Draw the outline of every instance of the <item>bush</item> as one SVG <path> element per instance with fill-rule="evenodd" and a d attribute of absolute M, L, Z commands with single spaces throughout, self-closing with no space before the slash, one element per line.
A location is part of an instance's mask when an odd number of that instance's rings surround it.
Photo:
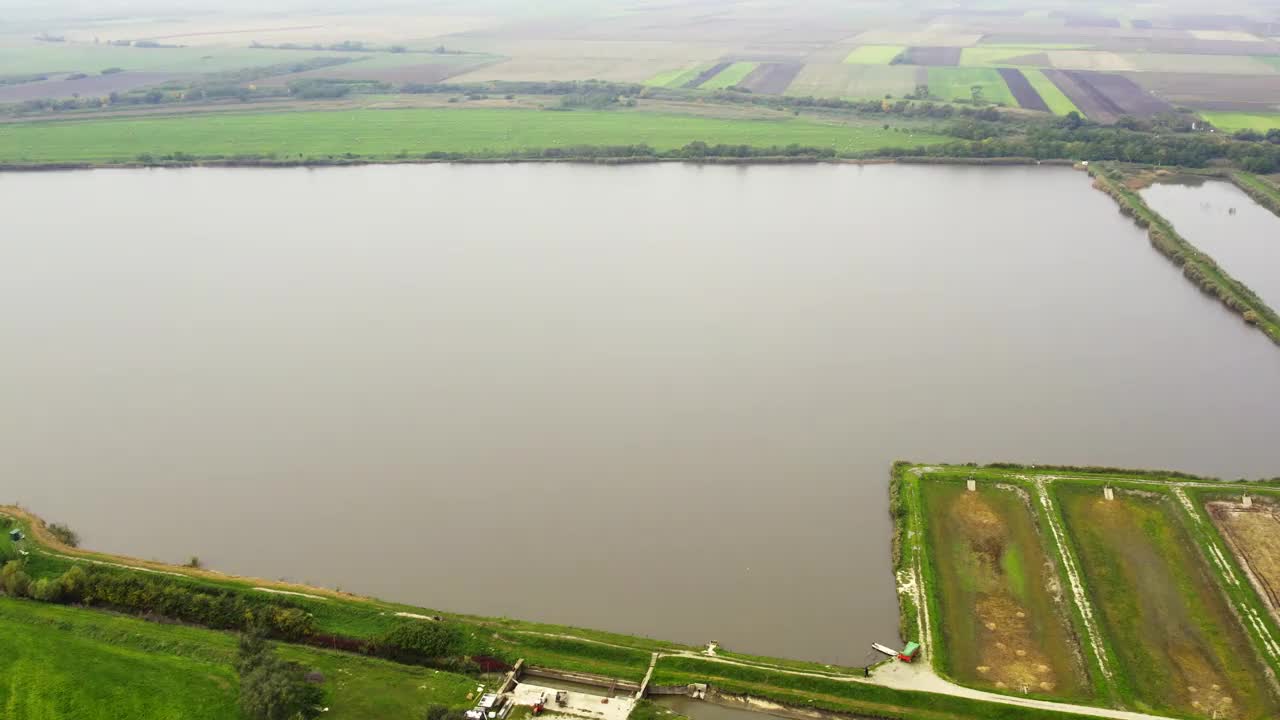
<path fill-rule="evenodd" d="M 462 652 L 464 641 L 464 636 L 460 628 L 450 623 L 434 621 L 415 621 L 401 624 L 382 635 L 376 643 L 379 653 L 398 660 L 408 662 L 417 662 L 440 659 L 456 655 Z"/>
<path fill-rule="evenodd" d="M 23 569 L 19 561 L 14 560 L 6 563 L 0 571 L 0 587 L 7 596 L 14 597 L 23 597 L 29 594 L 31 579 Z"/>
<path fill-rule="evenodd" d="M 265 629 L 258 627 L 241 637 L 235 664 L 241 680 L 239 701 L 244 715 L 255 720 L 294 720 L 298 718 L 316 718 L 320 713 L 320 706 L 323 700 L 323 690 L 307 680 L 307 674 L 301 666 L 283 660 L 275 656 L 266 640 Z"/>
<path fill-rule="evenodd" d="M 63 586 L 60 579 L 42 578 L 32 583 L 29 589 L 30 596 L 34 599 L 39 601 L 56 603 L 61 602 L 63 594 Z"/>
<path fill-rule="evenodd" d="M 79 547 L 80 539 L 77 533 L 66 525 L 59 523 L 50 523 L 47 528 L 50 533 L 62 543 L 70 547 Z"/>

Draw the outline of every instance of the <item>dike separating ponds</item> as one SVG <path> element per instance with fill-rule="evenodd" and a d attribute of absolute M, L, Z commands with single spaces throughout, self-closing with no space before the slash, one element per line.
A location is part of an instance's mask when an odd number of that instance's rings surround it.
<path fill-rule="evenodd" d="M 1116 665 L 1121 662 L 1117 643 L 1100 620 L 1100 588 L 1092 585 L 1080 562 L 1081 542 L 1068 528 L 1059 496 L 1069 488 L 1074 495 L 1082 492 L 1108 505 L 1122 494 L 1156 503 L 1169 515 L 1173 534 L 1187 533 L 1190 556 L 1198 556 L 1212 579 L 1213 591 L 1229 608 L 1228 629 L 1239 634 L 1245 647 L 1233 646 L 1234 653 L 1257 660 L 1255 681 L 1247 684 L 1266 686 L 1260 694 L 1264 714 L 1280 705 L 1280 687 L 1276 681 L 1280 666 L 1280 613 L 1270 611 L 1254 583 L 1241 581 L 1250 571 L 1216 527 L 1205 505 L 1209 498 L 1248 509 L 1256 498 L 1265 498 L 1280 510 L 1280 479 L 1263 482 L 1225 482 L 1177 473 L 1090 468 L 1041 467 L 1008 465 L 982 466 L 934 466 L 897 463 L 892 478 L 898 533 L 895 543 L 895 560 L 904 618 L 914 618 L 915 631 L 932 654 L 925 657 L 946 681 L 947 648 L 945 631 L 936 618 L 939 591 L 928 556 L 920 485 L 923 479 L 980 488 L 1023 488 L 1032 498 L 1043 531 L 1042 543 L 1053 549 L 1060 582 L 1072 607 L 1072 616 L 1094 689 L 1094 703 L 1138 709 L 1147 705 Z M 1215 711 L 1204 705 L 1203 717 L 1213 717 Z M 1256 694 L 1256 687 L 1230 690 Z M 1186 711 L 1164 710 L 1179 715 Z"/>
<path fill-rule="evenodd" d="M 362 648 L 361 641 L 401 622 L 430 622 L 434 617 L 458 624 L 486 642 L 485 652 L 521 667 L 522 671 L 581 682 L 584 678 L 600 688 L 605 682 L 619 690 L 634 688 L 637 694 L 687 694 L 719 704 L 806 719 L 879 718 L 898 720 L 1073 720 L 1095 716 L 1123 720 L 1152 720 L 1157 717 L 1120 709 L 1069 704 L 1048 699 L 1018 697 L 962 687 L 936 675 L 928 663 L 883 663 L 873 669 L 838 667 L 811 662 L 749 656 L 722 651 L 708 656 L 705 649 L 613 633 L 527 622 L 443 613 L 310 586 L 244 577 L 88 551 L 63 545 L 50 531 L 42 519 L 18 506 L 0 506 L 0 515 L 27 535 L 27 569 L 34 579 L 57 577 L 73 565 L 82 564 L 168 583 L 270 601 L 289 608 L 302 608 L 314 618 L 321 641 L 307 637 L 303 642 L 342 651 Z M 129 608 L 104 608 L 128 613 Z"/>
<path fill-rule="evenodd" d="M 1211 257 L 1197 248 L 1179 234 L 1171 223 L 1151 209 L 1134 190 L 1126 186 L 1125 172 L 1109 164 L 1095 163 L 1087 168 L 1094 181 L 1094 187 L 1112 197 L 1118 205 L 1121 213 L 1129 217 L 1140 227 L 1146 230 L 1152 246 L 1182 270 L 1184 276 L 1205 293 L 1213 296 L 1247 323 L 1256 327 L 1276 344 L 1280 346 L 1280 314 L 1266 304 L 1255 292 L 1221 268 Z M 1248 186 L 1249 179 L 1237 173 L 1226 176 L 1256 199 L 1264 191 L 1255 186 L 1251 192 Z M 1257 184 L 1266 182 L 1255 178 Z"/>

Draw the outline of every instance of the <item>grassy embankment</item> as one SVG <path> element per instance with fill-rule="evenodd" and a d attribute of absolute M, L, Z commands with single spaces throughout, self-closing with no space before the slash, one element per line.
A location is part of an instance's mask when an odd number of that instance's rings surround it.
<path fill-rule="evenodd" d="M 1276 215 L 1280 215 L 1280 188 L 1260 176 L 1241 171 L 1237 171 L 1230 174 L 1232 182 L 1256 202 Z"/>
<path fill-rule="evenodd" d="M 1107 501 L 1095 487 L 1055 483 L 1055 495 L 1062 508 L 1070 539 L 1080 558 L 1086 585 L 1116 659 L 1113 670 L 1124 677 L 1136 708 L 1149 712 L 1206 717 L 1232 717 L 1247 720 L 1276 717 L 1280 704 L 1269 690 L 1264 670 L 1242 625 L 1238 622 L 1194 540 L 1179 520 L 1173 498 L 1165 491 L 1117 490 L 1116 499 Z"/>
<path fill-rule="evenodd" d="M 1034 711 L 925 693 L 897 691 L 861 681 L 861 670 L 800 661 L 724 654 L 742 666 L 676 655 L 694 650 L 671 643 L 611 633 L 509 620 L 441 614 L 462 625 L 473 639 L 473 650 L 513 660 L 520 656 L 531 664 L 636 680 L 643 676 L 652 652 L 667 653 L 658 662 L 654 682 L 678 684 L 706 681 L 724 693 L 743 693 L 780 703 L 884 718 L 946 720 L 986 720 L 991 718 L 1074 719 L 1076 714 Z M 160 571 L 184 576 L 170 581 L 254 595 L 256 586 L 312 595 L 322 599 L 280 595 L 285 602 L 313 613 L 319 632 L 369 638 L 405 620 L 394 616 L 395 611 L 434 616 L 434 611 L 348 595 L 327 589 L 228 576 L 202 570 L 146 562 L 69 548 L 58 543 L 39 519 L 15 508 L 5 508 L 33 540 L 33 555 L 26 568 L 35 578 L 55 576 L 73 563 L 89 561 L 124 563 L 132 568 L 120 572 Z M 97 611 L 56 608 L 23 601 L 22 608 L 40 608 L 98 616 Z M 307 647 L 289 645 L 288 652 L 311 653 L 318 651 Z M 145 625 L 163 636 L 173 625 Z M 335 653 L 333 657 L 366 660 L 362 657 Z M 405 672 L 420 674 L 427 671 L 410 667 Z"/>
<path fill-rule="evenodd" d="M 927 525 L 927 558 L 936 584 L 931 612 L 937 616 L 948 653 L 936 657 L 939 670 L 963 683 L 992 690 L 1059 697 L 1076 700 L 1087 699 L 1089 692 L 1082 651 L 1074 639 L 1065 602 L 1055 601 L 1050 589 L 1063 587 L 1058 571 L 1044 545 L 1046 531 L 1038 528 L 1030 494 L 1025 488 L 985 483 L 975 492 L 968 492 L 961 481 L 927 477 L 920 482 Z"/>
<path fill-rule="evenodd" d="M 95 611 L 0 597 L 0 715 L 11 720 L 34 720 L 48 718 L 159 720 L 172 718 L 222 720 L 238 718 L 237 697 L 238 679 L 232 666 L 237 640 L 230 634 L 179 625 L 160 624 Z M 361 656 L 296 646 L 281 646 L 280 656 L 323 673 L 328 719 L 417 718 L 431 703 L 463 708 L 476 680 L 463 675 L 406 666 Z"/>
<path fill-rule="evenodd" d="M 584 146 L 618 146 L 646 144 L 659 151 L 674 150 L 694 141 L 765 148 L 792 145 L 828 149 L 842 155 L 855 155 L 887 148 L 910 148 L 946 142 L 950 139 L 920 130 L 910 132 L 885 129 L 882 122 L 828 123 L 788 116 L 773 120 L 727 119 L 636 111 L 591 111 L 553 112 L 523 109 L 421 109 L 289 112 L 175 116 L 154 118 L 54 121 L 0 125 L 0 163 L 14 164 L 83 163 L 100 164 L 137 162 L 144 154 L 159 157 L 180 153 L 198 159 L 266 157 L 295 162 L 347 159 L 374 161 L 413 160 L 440 153 L 483 158 L 511 156 L 523 151 Z"/>
<path fill-rule="evenodd" d="M 1180 236 L 1169 222 L 1149 208 L 1137 193 L 1125 186 L 1121 177 L 1105 166 L 1094 164 L 1089 170 L 1094 179 L 1095 187 L 1111 196 L 1119 205 L 1122 213 L 1133 218 L 1134 222 L 1148 231 L 1149 240 L 1154 247 L 1182 269 L 1184 275 L 1203 291 L 1216 297 L 1226 306 L 1242 316 L 1245 321 L 1257 327 L 1276 343 L 1280 345 L 1280 316 L 1260 299 L 1253 291 L 1218 266 L 1214 260 Z"/>

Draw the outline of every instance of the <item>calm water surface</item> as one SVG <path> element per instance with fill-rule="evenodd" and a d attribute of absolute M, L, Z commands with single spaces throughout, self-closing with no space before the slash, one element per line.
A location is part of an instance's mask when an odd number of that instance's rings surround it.
<path fill-rule="evenodd" d="M 1211 257 L 1232 276 L 1249 287 L 1272 308 L 1280 308 L 1280 218 L 1256 203 L 1245 193 L 1230 183 L 1218 181 L 1193 184 L 1157 184 L 1141 192 L 1143 198 L 1154 210 L 1167 218 L 1184 238 Z"/>
<path fill-rule="evenodd" d="M 437 166 L 326 169 L 106 171 L 0 175 L 0 497 L 76 527 L 94 548 L 174 561 L 194 555 L 223 570 L 318 583 L 443 609 L 563 622 L 700 643 L 714 638 L 733 650 L 859 663 L 873 640 L 896 642 L 896 604 L 890 574 L 886 477 L 892 460 L 1046 462 L 1168 467 L 1232 477 L 1280 475 L 1280 351 L 1186 282 L 1081 174 L 1066 169 L 925 167 Z"/>

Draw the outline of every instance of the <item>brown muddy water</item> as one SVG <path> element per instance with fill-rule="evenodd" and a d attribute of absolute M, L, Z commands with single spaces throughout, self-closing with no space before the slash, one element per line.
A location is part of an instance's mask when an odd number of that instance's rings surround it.
<path fill-rule="evenodd" d="M 889 565 L 888 469 L 894 458 L 1161 466 L 1231 477 L 1280 475 L 1280 350 L 1188 283 L 1082 174 L 1064 168 L 441 165 L 271 170 L 197 169 L 0 174 L 0 496 L 75 527 L 92 548 L 178 562 L 194 554 L 219 570 L 316 583 L 449 610 L 577 624 L 767 654 L 859 664 L 873 641 L 896 642 L 896 603 Z"/>
<path fill-rule="evenodd" d="M 1238 280 L 1248 286 L 1273 309 L 1280 309 L 1280 218 L 1256 203 L 1240 189 L 1225 181 L 1185 182 L 1177 183 L 1159 183 L 1142 191 L 1143 198 L 1151 208 L 1169 220 L 1184 238 L 1214 259 L 1217 264 Z"/>

